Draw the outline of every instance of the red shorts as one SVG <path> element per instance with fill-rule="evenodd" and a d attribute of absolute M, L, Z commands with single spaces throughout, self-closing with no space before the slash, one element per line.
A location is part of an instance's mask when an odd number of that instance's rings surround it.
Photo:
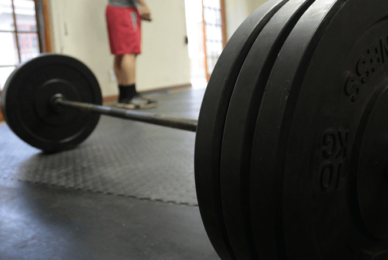
<path fill-rule="evenodd" d="M 141 20 L 139 12 L 137 8 L 124 8 L 112 6 L 107 6 L 106 11 L 106 15 L 109 38 L 111 53 L 116 55 L 129 54 L 141 54 Z"/>

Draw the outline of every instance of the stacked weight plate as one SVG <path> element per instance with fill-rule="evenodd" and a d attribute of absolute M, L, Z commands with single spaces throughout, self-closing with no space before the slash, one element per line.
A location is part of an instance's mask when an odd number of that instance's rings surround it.
<path fill-rule="evenodd" d="M 388 259 L 388 124 L 385 119 L 388 106 L 388 0 L 291 0 L 281 2 L 269 1 L 257 11 L 240 27 L 227 46 L 218 63 L 209 84 L 199 118 L 195 160 L 197 193 L 202 217 L 210 239 L 221 259 L 293 259 Z M 253 23 L 257 31 L 251 30 Z"/>
<path fill-rule="evenodd" d="M 237 259 L 257 259 L 258 255 L 263 256 L 263 259 L 269 259 L 265 251 L 256 252 L 250 214 L 250 171 L 252 144 L 256 120 L 272 69 L 284 43 L 296 23 L 313 1 L 309 0 L 293 0 L 286 3 L 271 19 L 266 25 L 256 40 L 249 53 L 240 72 L 238 79 L 235 85 L 228 109 L 223 137 L 221 153 L 221 189 L 224 217 L 234 253 Z M 265 239 L 260 238 L 259 244 L 263 246 L 268 250 L 271 243 L 276 243 L 276 235 L 271 229 L 266 235 Z M 272 221 L 277 221 L 271 217 L 265 228 L 269 228 Z M 266 200 L 267 207 L 271 208 L 271 200 Z M 269 208 L 266 213 L 270 215 Z"/>
<path fill-rule="evenodd" d="M 222 201 L 220 187 L 220 162 L 222 139 L 226 116 L 231 96 L 238 76 L 245 59 L 254 42 L 272 16 L 285 4 L 285 1 L 277 0 L 271 0 L 267 2 L 256 11 L 242 24 L 231 38 L 219 59 L 217 65 L 213 71 L 201 108 L 197 133 L 195 151 L 195 164 L 197 197 L 199 202 L 201 214 L 207 233 L 214 247 L 219 255 L 223 259 L 234 259 L 234 254 L 228 236 L 222 209 Z"/>

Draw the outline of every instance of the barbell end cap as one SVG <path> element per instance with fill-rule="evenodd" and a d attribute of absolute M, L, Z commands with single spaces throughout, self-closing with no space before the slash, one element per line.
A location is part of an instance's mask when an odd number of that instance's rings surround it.
<path fill-rule="evenodd" d="M 53 95 L 50 100 L 50 105 L 53 110 L 58 112 L 59 111 L 59 107 L 58 103 L 64 100 L 66 100 L 66 98 L 62 95 L 64 94 L 59 93 L 54 95 Z"/>

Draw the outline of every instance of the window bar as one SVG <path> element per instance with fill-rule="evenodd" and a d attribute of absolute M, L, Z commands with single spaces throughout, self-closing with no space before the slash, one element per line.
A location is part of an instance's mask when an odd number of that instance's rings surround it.
<path fill-rule="evenodd" d="M 37 27 L 37 31 L 39 44 L 39 49 L 40 53 L 45 52 L 45 43 L 43 39 L 44 39 L 44 32 L 45 30 L 44 25 L 43 8 L 43 4 L 42 0 L 34 0 L 35 8 L 35 15 Z"/>
<path fill-rule="evenodd" d="M 206 43 L 207 39 L 206 29 L 207 21 L 205 21 L 205 2 L 206 1 L 202 0 L 202 12 L 203 30 L 203 37 L 204 51 L 205 57 L 204 61 L 205 65 L 205 70 L 206 78 L 207 82 L 208 82 L 210 78 L 208 62 L 207 45 Z"/>
<path fill-rule="evenodd" d="M 14 0 L 12 0 L 12 7 L 13 15 L 15 30 L 15 35 L 17 48 L 18 54 L 19 63 L 21 63 L 21 55 L 19 43 L 18 31 L 17 24 L 15 9 Z"/>
<path fill-rule="evenodd" d="M 223 43 L 223 47 L 224 49 L 227 43 L 227 34 L 226 19 L 225 0 L 220 0 L 221 4 L 221 24 L 222 34 L 223 40 L 222 38 Z"/>
<path fill-rule="evenodd" d="M 207 6 L 203 7 L 206 9 L 217 11 L 220 11 L 222 9 L 213 7 Z"/>
<path fill-rule="evenodd" d="M 14 29 L 13 31 L 7 30 L 0 30 L 0 33 L 18 33 L 18 34 L 25 33 L 38 33 L 38 31 L 18 31 L 16 32 Z"/>
<path fill-rule="evenodd" d="M 44 26 L 44 30 L 42 30 L 42 39 L 44 42 L 45 49 L 43 50 L 46 52 L 53 52 L 52 40 L 51 33 L 50 14 L 48 6 L 48 1 L 50 0 L 38 0 L 41 1 L 42 7 L 43 22 Z"/>

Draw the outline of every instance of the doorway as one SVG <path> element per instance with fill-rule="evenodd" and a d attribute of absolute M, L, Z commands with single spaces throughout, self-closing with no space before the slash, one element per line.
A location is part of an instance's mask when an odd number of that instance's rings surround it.
<path fill-rule="evenodd" d="M 189 53 L 191 73 L 191 82 L 194 88 L 202 88 L 206 87 L 208 81 L 222 51 L 226 44 L 225 8 L 224 0 L 185 0 L 187 30 L 189 46 Z"/>

